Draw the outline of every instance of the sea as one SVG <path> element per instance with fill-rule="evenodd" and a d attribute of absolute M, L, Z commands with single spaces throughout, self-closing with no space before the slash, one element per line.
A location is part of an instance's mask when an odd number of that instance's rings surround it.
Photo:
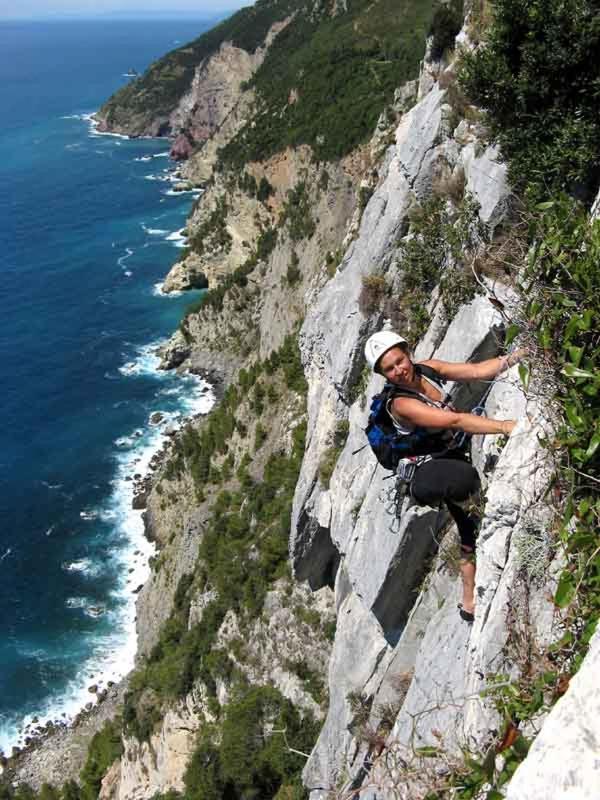
<path fill-rule="evenodd" d="M 38 726 L 50 720 L 66 722 L 97 696 L 88 689 L 118 680 L 134 665 L 136 591 L 148 575 L 153 546 L 144 538 L 141 512 L 131 510 L 133 475 L 144 473 L 152 456 L 166 439 L 165 426 L 179 426 L 187 416 L 207 412 L 214 400 L 211 388 L 199 378 L 157 371 L 156 347 L 172 333 L 195 294 L 161 295 L 160 284 L 185 241 L 182 229 L 197 191 L 183 194 L 173 192 L 173 164 L 168 157 L 168 141 L 98 134 L 90 116 L 127 78 L 131 67 L 140 72 L 159 56 L 197 36 L 213 23 L 185 20 L 119 20 L 0 23 L 0 310 L 0 442 L 0 748 L 7 754 Z M 151 425 L 150 416 L 159 410 L 163 421 Z"/>

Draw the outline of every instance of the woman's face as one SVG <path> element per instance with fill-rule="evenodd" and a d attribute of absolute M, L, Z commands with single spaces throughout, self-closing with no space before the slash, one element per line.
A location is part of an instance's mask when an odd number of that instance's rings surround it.
<path fill-rule="evenodd" d="M 387 351 L 382 357 L 379 366 L 381 374 L 389 381 L 395 383 L 410 383 L 414 377 L 414 366 L 408 354 L 402 349 L 396 346 Z"/>

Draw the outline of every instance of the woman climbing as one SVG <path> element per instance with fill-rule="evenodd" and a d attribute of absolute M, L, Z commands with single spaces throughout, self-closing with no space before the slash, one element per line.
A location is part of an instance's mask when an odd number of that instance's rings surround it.
<path fill-rule="evenodd" d="M 393 331 L 385 330 L 372 335 L 366 343 L 365 354 L 369 365 L 386 379 L 388 388 L 384 390 L 382 408 L 391 420 L 397 440 L 416 467 L 410 485 L 411 495 L 420 506 L 436 506 L 444 502 L 456 523 L 460 537 L 463 596 L 459 609 L 460 617 L 469 622 L 474 620 L 475 544 L 479 521 L 475 505 L 480 487 L 480 476 L 471 464 L 465 446 L 466 437 L 460 434 L 510 434 L 516 424 L 514 420 L 494 420 L 473 413 L 456 411 L 445 399 L 440 383 L 447 380 L 455 382 L 491 380 L 521 359 L 521 351 L 475 363 L 452 363 L 435 359 L 414 363 L 411 359 L 406 340 Z"/>

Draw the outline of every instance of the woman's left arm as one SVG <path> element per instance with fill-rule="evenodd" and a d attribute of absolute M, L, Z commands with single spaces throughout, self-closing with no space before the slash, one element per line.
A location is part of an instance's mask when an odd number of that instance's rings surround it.
<path fill-rule="evenodd" d="M 509 355 L 502 355 L 498 357 L 475 363 L 455 363 L 432 359 L 422 362 L 424 364 L 436 370 L 443 379 L 457 381 L 484 380 L 492 379 L 520 361 L 522 357 L 526 354 L 526 350 L 518 350 Z"/>

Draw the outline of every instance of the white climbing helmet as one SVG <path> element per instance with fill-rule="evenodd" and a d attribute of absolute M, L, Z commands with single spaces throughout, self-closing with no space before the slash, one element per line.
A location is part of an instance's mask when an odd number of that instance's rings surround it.
<path fill-rule="evenodd" d="M 407 344 L 407 340 L 391 330 L 382 330 L 372 335 L 367 341 L 365 347 L 365 356 L 368 363 L 373 370 L 376 371 L 377 364 L 382 356 L 391 348 L 398 345 Z"/>

